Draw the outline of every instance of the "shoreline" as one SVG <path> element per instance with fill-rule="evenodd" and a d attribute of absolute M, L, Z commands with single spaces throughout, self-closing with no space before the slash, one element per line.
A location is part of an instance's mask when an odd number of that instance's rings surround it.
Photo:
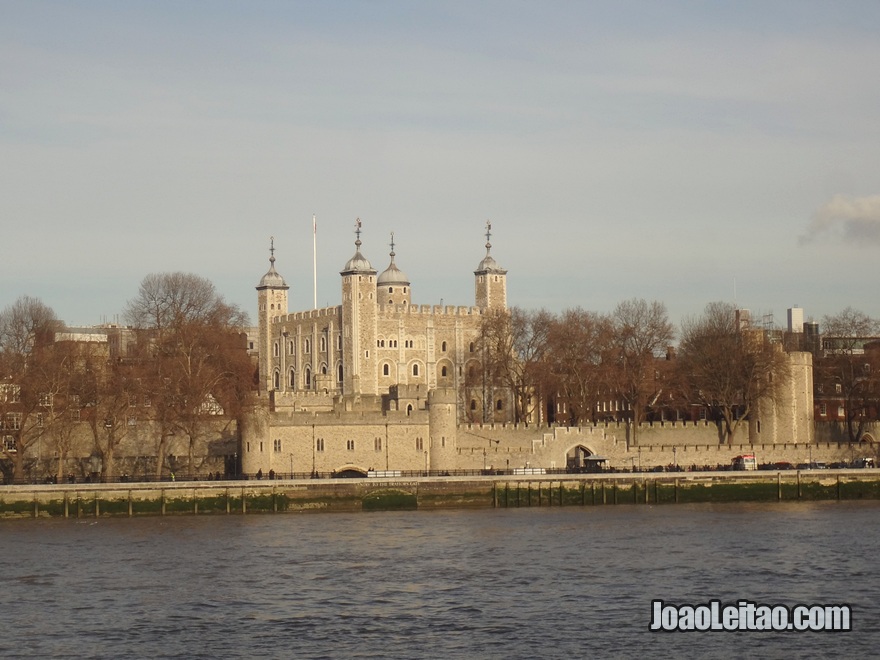
<path fill-rule="evenodd" d="M 48 484 L 0 486 L 0 519 L 131 517 L 150 515 L 238 515 L 260 513 L 297 513 L 346 511 L 428 510 L 439 509 L 551 507 L 728 502 L 880 499 L 880 469 L 845 469 L 841 470 L 793 470 L 733 472 L 625 473 L 554 475 L 497 475 L 450 477 L 405 477 L 319 480 L 299 479 L 260 481 L 136 482 L 121 484 Z"/>

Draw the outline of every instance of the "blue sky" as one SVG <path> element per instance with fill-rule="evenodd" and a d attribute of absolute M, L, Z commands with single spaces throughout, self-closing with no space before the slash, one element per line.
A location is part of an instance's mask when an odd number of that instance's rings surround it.
<path fill-rule="evenodd" d="M 388 264 L 389 232 L 395 231 L 397 263 L 412 279 L 414 303 L 473 304 L 473 271 L 483 254 L 485 220 L 493 221 L 493 255 L 509 272 L 509 303 L 527 308 L 612 310 L 622 299 L 663 300 L 675 322 L 716 300 L 732 301 L 784 324 L 786 308 L 796 304 L 816 320 L 850 305 L 880 317 L 875 285 L 880 273 L 880 86 L 880 3 L 872 2 L 148 2 L 0 2 L 0 227 L 0 308 L 24 294 L 39 297 L 71 325 L 114 320 L 147 273 L 182 270 L 205 276 L 230 300 L 255 316 L 255 287 L 267 267 L 269 235 L 275 235 L 277 267 L 289 283 L 292 310 L 312 305 L 311 218 L 318 214 L 319 306 L 339 304 L 339 271 L 353 251 L 355 217 L 363 219 L 363 252 L 380 272 Z"/>

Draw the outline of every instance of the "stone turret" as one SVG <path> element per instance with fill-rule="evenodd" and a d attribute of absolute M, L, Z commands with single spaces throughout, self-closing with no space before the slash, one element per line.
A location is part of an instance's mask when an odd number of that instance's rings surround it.
<path fill-rule="evenodd" d="M 455 388 L 435 388 L 428 392 L 430 470 L 451 470 L 456 469 L 457 421 L 457 396 Z"/>
<path fill-rule="evenodd" d="M 507 271 L 500 266 L 491 255 L 491 223 L 487 221 L 486 228 L 486 255 L 475 270 L 475 305 L 484 309 L 503 309 L 507 308 L 506 289 L 506 277 Z"/>
<path fill-rule="evenodd" d="M 361 222 L 358 218 L 356 225 L 356 252 L 341 271 L 342 281 L 343 379 L 343 396 L 377 395 L 377 377 L 376 340 L 377 328 L 376 271 L 360 251 L 362 243 L 360 239 Z"/>
<path fill-rule="evenodd" d="M 411 304 L 411 288 L 410 283 L 405 273 L 399 269 L 395 263 L 394 240 L 394 236 L 392 232 L 391 239 L 390 265 L 377 278 L 377 289 L 378 305 L 389 305 L 400 304 L 407 305 Z"/>
<path fill-rule="evenodd" d="M 274 236 L 270 240 L 270 268 L 262 278 L 256 288 L 258 292 L 258 338 L 259 360 L 259 390 L 264 391 L 270 391 L 276 388 L 276 378 L 280 382 L 281 374 L 276 375 L 276 358 L 284 348 L 279 345 L 276 351 L 275 342 L 281 339 L 273 340 L 271 333 L 271 321 L 273 317 L 288 314 L 288 291 L 289 287 L 282 276 L 275 270 L 274 243 Z"/>

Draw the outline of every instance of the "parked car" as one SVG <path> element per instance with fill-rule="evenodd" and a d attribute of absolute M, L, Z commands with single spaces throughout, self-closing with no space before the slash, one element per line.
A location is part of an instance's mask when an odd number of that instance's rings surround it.
<path fill-rule="evenodd" d="M 784 461 L 780 461 L 773 464 L 773 469 L 780 470 L 791 470 L 795 469 L 794 465 L 789 462 Z"/>

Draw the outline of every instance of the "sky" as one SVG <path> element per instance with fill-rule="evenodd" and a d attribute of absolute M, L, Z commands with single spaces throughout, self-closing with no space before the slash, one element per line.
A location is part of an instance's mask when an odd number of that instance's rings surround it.
<path fill-rule="evenodd" d="M 290 311 L 312 308 L 312 216 L 317 216 L 318 307 L 340 304 L 340 270 L 353 253 L 355 219 L 363 222 L 363 253 L 380 273 L 388 264 L 390 233 L 395 232 L 396 263 L 412 281 L 413 303 L 473 305 L 473 272 L 485 253 L 485 224 L 492 221 L 492 255 L 508 272 L 508 304 L 557 312 L 574 306 L 605 313 L 631 297 L 662 301 L 674 323 L 700 313 L 709 301 L 729 301 L 784 326 L 787 308 L 798 305 L 815 321 L 850 306 L 880 318 L 876 283 L 880 274 L 880 38 L 880 2 L 665 2 L 245 1 L 57 2 L 0 0 L 0 310 L 24 295 L 40 298 L 71 326 L 116 321 L 148 273 L 186 271 L 211 279 L 221 294 L 256 318 L 256 286 L 268 267 L 270 236 L 274 236 L 276 267 L 289 283 Z"/>

